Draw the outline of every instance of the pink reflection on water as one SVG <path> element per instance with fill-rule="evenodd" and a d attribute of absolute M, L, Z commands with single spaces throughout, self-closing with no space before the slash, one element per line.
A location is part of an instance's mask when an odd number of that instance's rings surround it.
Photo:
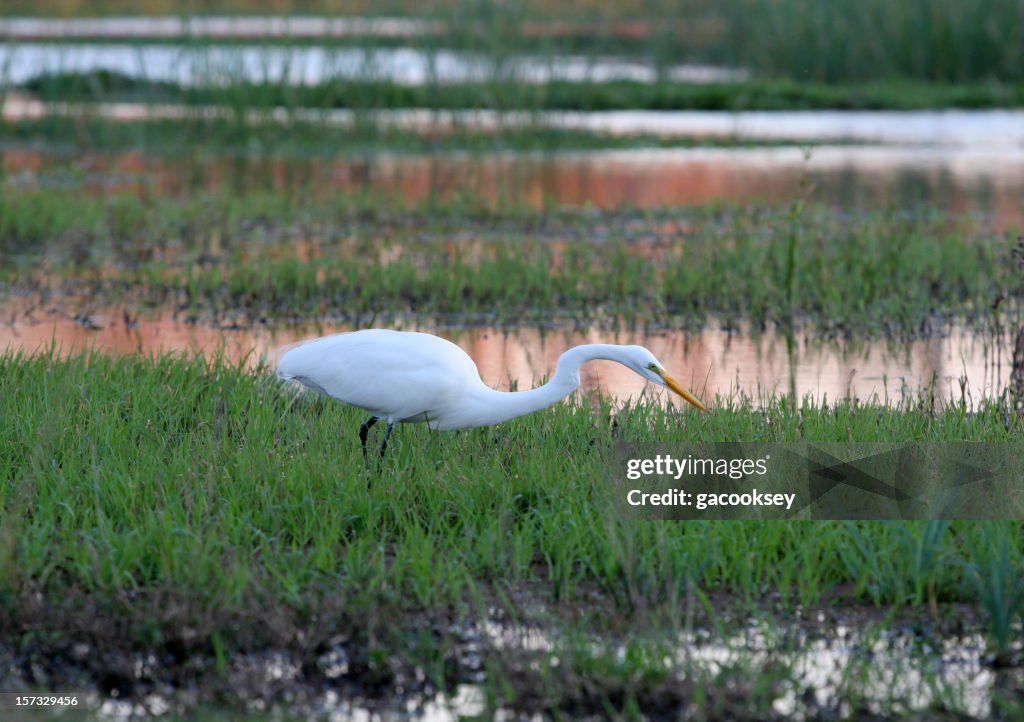
<path fill-rule="evenodd" d="M 72 159 L 39 149 L 6 149 L 0 156 L 8 184 L 21 189 L 68 183 L 83 192 L 177 195 L 203 190 L 264 188 L 300 193 L 315 192 L 342 200 L 356 192 L 399 200 L 408 206 L 463 197 L 494 204 L 511 203 L 537 208 L 590 205 L 605 209 L 698 205 L 719 201 L 751 201 L 786 202 L 812 188 L 815 200 L 847 206 L 902 206 L 924 201 L 957 212 L 983 211 L 1002 229 L 1024 223 L 1024 150 L 1000 147 L 858 146 L 821 146 L 808 153 L 799 148 L 707 148 L 535 154 L 448 154 L 440 156 L 383 153 L 367 158 L 312 158 L 207 156 L 185 159 L 145 154 L 138 151 L 76 154 Z"/>
<path fill-rule="evenodd" d="M 1003 389 L 1010 371 L 1010 350 L 1006 344 L 980 339 L 959 328 L 947 335 L 889 347 L 883 342 L 860 344 L 855 348 L 798 341 L 791 351 L 784 338 L 768 331 L 758 339 L 713 328 L 697 333 L 679 332 L 541 331 L 529 328 L 506 332 L 490 328 L 444 329 L 438 333 L 458 343 L 477 363 L 483 381 L 499 389 L 531 387 L 553 373 L 559 355 L 570 346 L 585 343 L 617 343 L 646 345 L 678 380 L 706 402 L 740 393 L 753 397 L 788 393 L 830 400 L 847 397 L 884 402 L 898 401 L 904 390 L 913 392 L 933 387 L 937 400 L 961 400 L 961 379 L 966 385 L 970 405 Z M 41 315 L 33 320 L 22 319 L 0 326 L 0 349 L 43 354 L 55 345 L 61 355 L 89 349 L 115 354 L 218 353 L 253 368 L 261 359 L 272 366 L 288 346 L 312 337 L 352 329 L 329 323 L 318 329 L 275 328 L 260 326 L 229 330 L 165 319 L 143 319 L 129 323 L 117 315 L 97 315 L 77 320 L 65 316 Z M 684 403 L 664 390 L 648 384 L 626 368 L 612 362 L 594 360 L 581 370 L 583 392 L 601 391 L 620 402 L 644 396 Z"/>

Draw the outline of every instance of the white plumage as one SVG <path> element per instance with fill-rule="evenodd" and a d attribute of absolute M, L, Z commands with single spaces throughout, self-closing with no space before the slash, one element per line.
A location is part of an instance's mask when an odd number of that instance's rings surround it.
<path fill-rule="evenodd" d="M 472 359 L 459 346 L 432 334 L 374 329 L 323 337 L 296 347 L 284 355 L 279 364 L 278 376 L 293 380 L 337 400 L 366 410 L 372 418 L 359 430 L 365 453 L 366 433 L 378 419 L 388 421 L 382 453 L 395 422 L 426 422 L 431 428 L 443 430 L 488 425 L 511 419 L 552 405 L 578 387 L 580 364 L 593 359 L 606 359 L 622 363 L 649 381 L 667 386 L 704 412 L 705 406 L 669 376 L 650 351 L 640 346 L 589 344 L 571 348 L 560 357 L 554 376 L 542 387 L 520 392 L 499 392 L 484 384 Z"/>

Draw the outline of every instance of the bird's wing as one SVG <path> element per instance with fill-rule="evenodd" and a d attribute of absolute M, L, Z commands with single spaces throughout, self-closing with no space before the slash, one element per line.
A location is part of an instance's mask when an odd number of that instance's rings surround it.
<path fill-rule="evenodd" d="M 322 338 L 294 349 L 281 360 L 279 372 L 284 378 L 294 378 L 305 385 L 345 403 L 360 407 L 379 417 L 398 419 L 429 419 L 449 402 L 466 381 L 480 383 L 475 365 L 461 349 L 447 341 L 430 335 L 376 330 L 370 330 Z"/>

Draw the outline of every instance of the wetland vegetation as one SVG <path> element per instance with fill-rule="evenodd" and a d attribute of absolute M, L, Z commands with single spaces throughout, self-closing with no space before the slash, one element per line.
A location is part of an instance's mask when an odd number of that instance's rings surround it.
<path fill-rule="evenodd" d="M 520 110 L 729 110 L 987 108 L 1020 107 L 1024 98 L 1024 62 L 1015 50 L 1024 32 L 1024 17 L 1013 0 L 894 4 L 873 0 L 850 7 L 799 0 L 762 4 L 739 0 L 679 3 L 656 1 L 599 7 L 577 2 L 553 8 L 532 3 L 444 2 L 415 6 L 400 2 L 373 6 L 376 14 L 424 22 L 423 31 L 397 36 L 366 34 L 261 38 L 136 36 L 113 40 L 116 57 L 94 72 L 69 71 L 59 59 L 70 43 L 87 42 L 102 51 L 104 38 L 67 37 L 57 32 L 41 41 L 54 47 L 52 61 L 17 84 L 47 101 L 141 101 L 252 108 L 346 108 L 370 110 L 397 108 Z M 33 4 L 26 15 L 137 14 L 149 6 L 178 17 L 182 8 L 158 2 L 81 4 L 59 1 Z M 367 12 L 368 8 L 346 10 L 347 2 L 244 4 L 244 14 L 294 12 L 296 19 Z M 311 82 L 303 78 L 310 65 L 288 56 L 288 47 L 300 49 L 313 42 L 325 52 L 322 63 L 348 77 Z M 154 42 L 178 45 L 182 55 L 138 65 L 133 76 L 114 71 Z M 383 77 L 377 54 L 394 48 L 417 58 L 395 58 L 390 64 L 418 67 L 412 82 Z M 679 80 L 673 70 L 681 65 L 734 70 L 736 82 Z M 220 57 L 218 50 L 243 42 L 257 60 Z M 203 15 L 238 11 L 234 3 L 207 4 L 187 9 Z M 538 80 L 570 62 L 584 78 Z M 366 54 L 361 61 L 339 61 L 330 54 L 350 48 Z M 478 78 L 457 83 L 442 73 L 450 65 Z M 17 63 L 17 38 L 3 67 L 9 73 Z M 16 3 L 5 5 L 3 15 L 19 15 Z M 615 59 L 607 71 L 595 70 L 607 58 Z M 339 72 L 355 62 L 354 72 Z"/>
<path fill-rule="evenodd" d="M 949 396 L 904 387 L 887 396 L 799 397 L 795 392 L 710 397 L 711 415 L 679 411 L 646 394 L 627 403 L 596 393 L 493 428 L 441 434 L 410 424 L 393 436 L 386 465 L 367 472 L 355 437 L 363 413 L 323 399 L 295 395 L 251 357 L 59 352 L 56 333 L 49 353 L 0 352 L 0 691 L 80 690 L 102 717 L 327 718 L 350 715 L 540 715 L 662 719 L 1018 718 L 1024 665 L 1024 539 L 1019 521 L 636 522 L 618 515 L 609 496 L 609 451 L 619 442 L 749 441 L 1021 442 L 1024 387 L 1024 331 L 1013 359 L 995 359 L 995 384 Z M 696 1 L 549 8 L 536 3 L 376 3 L 375 12 L 442 23 L 412 40 L 372 35 L 315 41 L 325 48 L 413 49 L 433 58 L 443 48 L 484 58 L 495 74 L 486 81 L 406 84 L 371 76 L 310 83 L 232 81 L 216 72 L 180 83 L 116 72 L 39 72 L 0 98 L 81 104 L 0 123 L 0 317 L 16 337 L 21 323 L 59 312 L 89 330 L 96 311 L 113 312 L 130 329 L 143 315 L 230 329 L 316 323 L 363 326 L 615 329 L 633 326 L 670 334 L 710 328 L 784 338 L 791 365 L 803 338 L 900 343 L 958 331 L 995 345 L 1019 332 L 1024 284 L 1020 215 L 993 213 L 985 198 L 1014 198 L 1018 188 L 993 171 L 966 193 L 957 152 L 903 179 L 919 195 L 861 204 L 818 193 L 810 173 L 792 182 L 792 196 L 751 201 L 699 166 L 678 183 L 714 191 L 671 206 L 610 202 L 582 171 L 527 185 L 519 168 L 488 176 L 482 159 L 534 152 L 554 167 L 572 150 L 750 148 L 751 140 L 519 127 L 426 129 L 380 125 L 378 111 L 408 108 L 542 112 L 552 110 L 1009 108 L 1023 104 L 1022 16 L 1017 2 L 841 3 Z M 567 55 L 637 61 L 653 72 L 650 81 L 516 79 L 509 58 L 526 55 L 550 62 Z M 5 4 L 1 14 L 179 12 L 178 3 L 44 0 Z M 220 0 L 208 13 L 358 13 L 368 9 L 326 1 L 246 3 Z M 119 101 L 184 105 L 181 118 L 114 120 L 88 106 Z M 671 69 L 694 62 L 744 72 L 735 82 L 680 83 Z M 177 44 L 202 54 L 238 39 L 140 37 L 123 44 Z M 298 115 L 302 108 L 354 110 L 344 128 Z M 424 173 L 386 176 L 394 156 L 423 160 Z M 875 184 L 840 164 L 836 185 Z M 554 195 L 554 182 L 579 186 L 574 204 Z M 273 38 L 260 47 L 301 47 L 309 38 Z"/>
<path fill-rule="evenodd" d="M 955 404 L 932 411 L 911 398 L 891 409 L 852 401 L 823 406 L 781 398 L 758 410 L 742 399 L 717 400 L 712 415 L 674 412 L 647 402 L 621 409 L 575 402 L 494 428 L 439 435 L 413 425 L 395 435 L 388 464 L 368 482 L 355 433 L 362 413 L 322 399 L 295 397 L 269 378 L 214 359 L 77 357 L 66 359 L 7 355 L 0 359 L 0 403 L 6 424 L 0 593 L 4 628 L 22 630 L 0 648 L 23 683 L 46 684 L 65 677 L 135 698 L 185 691 L 193 702 L 241 704 L 250 696 L 287 705 L 308 702 L 330 685 L 366 696 L 482 683 L 489 704 L 517 710 L 576 713 L 641 709 L 668 715 L 704 687 L 711 718 L 760 718 L 775 699 L 803 694 L 809 683 L 782 653 L 770 664 L 749 649 L 721 665 L 675 657 L 679 636 L 708 628 L 725 641 L 734 619 L 771 619 L 781 626 L 858 618 L 855 626 L 886 636 L 910 628 L 930 645 L 943 634 L 965 634 L 977 625 L 987 633 L 982 659 L 999 661 L 1014 680 L 1021 607 L 1019 567 L 1024 548 L 1016 523 L 755 522 L 637 523 L 620 519 L 609 503 L 606 450 L 617 440 L 963 441 L 1020 439 L 1020 423 L 995 402 L 969 414 Z M 277 651 L 306 686 L 240 682 L 239 658 Z M 828 717 L 858 700 L 842 695 L 814 713 Z M 508 639 L 487 638 L 487 626 L 520 630 Z M 933 713 L 955 715 L 954 708 L 937 696 Z M 814 694 L 796 709 L 815 711 Z M 344 659 L 343 669 L 329 672 L 331 659 Z M 525 629 L 542 636 L 532 648 Z"/>
<path fill-rule="evenodd" d="M 712 415 L 682 414 L 648 398 L 626 406 L 582 399 L 491 429 L 439 435 L 415 426 L 399 430 L 387 464 L 368 481 L 355 435 L 361 413 L 322 399 L 292 396 L 266 370 L 214 358 L 21 355 L 0 357 L 0 416 L 5 417 L 0 575 L 0 628 L 18 631 L 0 642 L 9 688 L 74 687 L 175 711 L 269 705 L 301 716 L 327 714 L 344 698 L 368 709 L 474 693 L 469 710 L 670 717 L 687 704 L 710 719 L 818 716 L 921 711 L 920 691 L 878 679 L 867 660 L 890 654 L 895 669 L 919 668 L 929 717 L 1015 713 L 1022 597 L 1020 524 L 1004 522 L 769 522 L 641 523 L 619 519 L 607 499 L 607 449 L 620 440 L 1017 441 L 1023 429 L 1007 395 L 980 399 L 974 408 L 911 394 L 887 407 L 877 399 L 718 398 Z M 41 191 L 5 196 L 1 205 L 7 302 L 85 312 L 99 303 L 137 314 L 170 306 L 192 322 L 264 323 L 339 316 L 360 323 L 401 315 L 463 324 L 484 318 L 514 325 L 569 320 L 606 328 L 624 318 L 674 328 L 733 320 L 785 327 L 796 317 L 822 334 L 910 336 L 935 333 L 955 318 L 984 334 L 1013 322 L 1018 277 L 1010 238 L 942 212 L 863 211 L 850 215 L 822 206 L 780 208 L 736 206 L 609 213 L 444 203 L 412 210 L 378 201 L 280 194 L 190 198 L 76 197 Z M 835 673 L 823 684 L 805 671 L 835 657 Z M 837 642 L 837 626 L 857 631 Z M 798 263 L 786 269 L 792 243 Z"/>
<path fill-rule="evenodd" d="M 366 113 L 390 109 L 423 108 L 434 110 L 486 110 L 534 112 L 631 110 L 762 111 L 785 110 L 918 110 L 940 108 L 978 109 L 1024 106 L 1024 83 L 1000 84 L 977 82 L 946 84 L 899 81 L 832 83 L 797 81 L 787 79 L 704 83 L 648 82 L 630 80 L 525 82 L 510 72 L 510 77 L 487 82 L 453 82 L 401 85 L 384 81 L 346 80 L 296 85 L 286 82 L 235 82 L 229 95 L 213 83 L 208 87 L 184 86 L 176 83 L 135 78 L 108 71 L 42 74 L 20 86 L 45 102 L 116 102 L 171 103 L 194 108 L 197 120 L 202 120 L 202 109 L 227 102 L 237 108 L 255 109 L 282 108 L 350 109 Z"/>
<path fill-rule="evenodd" d="M 511 52 L 578 53 L 590 56 L 643 56 L 661 67 L 674 62 L 693 62 L 750 68 L 761 78 L 779 77 L 832 83 L 855 80 L 898 79 L 944 83 L 970 81 L 1003 83 L 1024 81 L 1024 60 L 1015 49 L 1024 29 L 1024 17 L 1016 0 L 937 0 L 933 2 L 891 4 L 882 0 L 866 0 L 853 6 L 809 0 L 784 0 L 767 4 L 738 0 L 672 2 L 661 0 L 604 4 L 582 1 L 554 5 L 531 1 L 496 4 L 475 0 L 447 0 L 415 5 L 401 0 L 371 4 L 330 0 L 262 0 L 255 2 L 222 0 L 214 3 L 185 4 L 184 12 L 197 14 L 325 16 L 385 16 L 443 21 L 440 31 L 421 31 L 414 39 L 425 47 L 452 47 L 477 51 L 499 59 Z M 24 4 L 16 0 L 4 5 L 3 15 L 74 17 L 114 15 L 182 15 L 183 5 L 165 0 L 80 2 L 76 0 L 46 0 Z M 371 35 L 359 39 L 376 45 L 386 38 Z"/>
<path fill-rule="evenodd" d="M 1021 280 L 1014 257 L 1015 240 L 963 218 L 925 209 L 844 213 L 816 205 L 786 208 L 724 205 L 691 209 L 613 212 L 489 208 L 472 200 L 406 209 L 370 198 L 314 197 L 273 193 L 176 199 L 123 196 L 69 198 L 59 191 L 39 191 L 0 198 L 3 296 L 36 307 L 65 302 L 71 311 L 97 304 L 172 310 L 190 318 L 216 321 L 243 316 L 254 322 L 328 319 L 358 324 L 372 316 L 441 319 L 448 323 L 652 323 L 665 327 L 700 328 L 708 323 L 810 327 L 823 336 L 906 338 L 943 332 L 953 321 L 986 331 L 1014 322 Z"/>

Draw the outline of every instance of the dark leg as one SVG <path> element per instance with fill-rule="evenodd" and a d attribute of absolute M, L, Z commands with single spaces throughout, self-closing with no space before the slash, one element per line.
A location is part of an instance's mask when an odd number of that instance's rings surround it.
<path fill-rule="evenodd" d="M 359 430 L 359 436 L 364 457 L 364 461 L 368 464 L 367 445 L 368 432 L 379 419 L 376 417 L 370 417 L 366 422 L 362 424 Z"/>
<path fill-rule="evenodd" d="M 395 423 L 394 421 L 389 421 L 385 430 L 383 442 L 380 449 L 380 458 L 383 459 L 385 454 L 389 438 L 394 427 Z"/>

